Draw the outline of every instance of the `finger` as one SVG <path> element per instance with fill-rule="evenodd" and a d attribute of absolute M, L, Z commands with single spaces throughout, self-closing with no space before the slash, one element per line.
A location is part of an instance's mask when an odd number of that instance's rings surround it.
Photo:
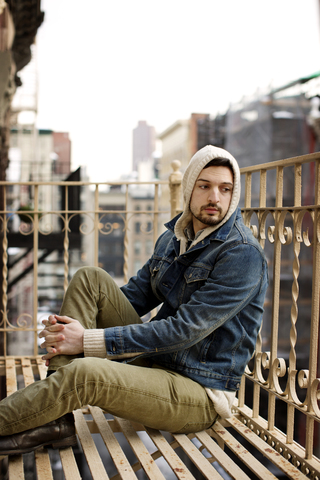
<path fill-rule="evenodd" d="M 65 340 L 65 336 L 61 334 L 49 334 L 49 333 L 45 335 L 45 342 L 46 344 L 51 346 L 56 344 Z"/>
<path fill-rule="evenodd" d="M 49 315 L 48 320 L 49 324 L 53 325 L 57 323 L 56 315 Z"/>
<path fill-rule="evenodd" d="M 61 324 L 54 324 L 56 325 L 52 325 L 48 326 L 40 332 L 41 336 L 45 336 L 49 333 L 55 333 L 63 331 L 65 329 L 65 325 Z"/>
<path fill-rule="evenodd" d="M 43 360 L 49 361 L 52 358 L 58 354 L 54 353 L 56 354 L 51 353 L 49 354 L 47 354 L 42 357 L 42 361 Z M 47 362 L 46 365 L 48 366 L 50 365 L 47 365 Z"/>
<path fill-rule="evenodd" d="M 70 323 L 74 322 L 75 320 L 67 316 L 63 316 L 55 315 L 55 317 L 57 321 L 57 322 Z"/>
<path fill-rule="evenodd" d="M 47 350 L 47 353 L 52 354 L 57 353 L 57 351 L 55 347 L 51 346 L 49 346 L 45 343 L 43 343 L 42 345 L 41 343 L 41 348 L 43 348 Z"/>
<path fill-rule="evenodd" d="M 47 336 L 50 332 L 46 329 L 42 330 L 39 334 L 39 338 L 42 338 Z"/>
<path fill-rule="evenodd" d="M 57 325 L 48 326 L 39 333 L 39 338 L 41 338 L 45 337 L 49 334 L 51 333 L 55 333 L 63 331 L 65 329 L 65 325 L 59 324 L 55 324 Z"/>

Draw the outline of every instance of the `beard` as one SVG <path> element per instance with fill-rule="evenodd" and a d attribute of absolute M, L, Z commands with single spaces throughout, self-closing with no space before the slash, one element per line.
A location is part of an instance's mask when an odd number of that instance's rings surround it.
<path fill-rule="evenodd" d="M 221 221 L 224 217 L 226 213 L 224 214 L 222 213 L 222 209 L 218 206 L 214 204 L 209 204 L 200 208 L 200 211 L 195 213 L 194 210 L 193 212 L 190 205 L 190 210 L 193 216 L 198 220 L 205 225 L 210 226 L 214 226 L 220 223 Z M 216 215 L 211 215 L 204 212 L 208 208 L 214 208 L 218 210 L 218 216 Z"/>

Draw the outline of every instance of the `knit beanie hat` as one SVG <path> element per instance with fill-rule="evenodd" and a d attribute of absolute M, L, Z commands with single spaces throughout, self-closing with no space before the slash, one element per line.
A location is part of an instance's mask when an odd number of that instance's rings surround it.
<path fill-rule="evenodd" d="M 219 224 L 205 228 L 203 231 L 194 243 L 197 243 L 217 229 L 221 227 L 230 217 L 234 212 L 238 205 L 240 197 L 240 172 L 238 164 L 234 157 L 230 153 L 223 149 L 211 145 L 207 145 L 198 151 L 191 159 L 182 179 L 182 187 L 185 206 L 184 210 L 181 216 L 178 220 L 175 226 L 175 234 L 178 240 L 180 240 L 180 255 L 185 251 L 187 242 L 184 232 L 185 229 L 192 220 L 192 214 L 189 208 L 191 196 L 194 188 L 195 183 L 200 173 L 207 164 L 212 160 L 216 158 L 224 158 L 229 160 L 233 170 L 234 182 L 233 191 L 230 204 L 229 209 L 226 215 Z"/>

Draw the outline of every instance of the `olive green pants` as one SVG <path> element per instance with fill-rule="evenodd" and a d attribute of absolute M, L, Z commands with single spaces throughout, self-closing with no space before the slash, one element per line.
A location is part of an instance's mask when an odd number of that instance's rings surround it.
<path fill-rule="evenodd" d="M 217 414 L 203 387 L 189 378 L 155 364 L 147 359 L 127 364 L 93 357 L 77 358 L 66 356 L 57 356 L 51 360 L 49 370 L 57 370 L 47 378 L 34 383 L 23 389 L 16 392 L 0 402 L 0 435 L 8 435 L 29 429 L 44 424 L 85 405 L 97 406 L 114 415 L 138 422 L 150 427 L 167 431 L 189 433 L 208 428 L 216 421 Z M 84 267 L 75 274 L 67 290 L 61 310 L 61 315 L 66 315 L 78 320 L 87 328 L 102 328 L 142 322 L 139 317 L 124 295 L 108 274 L 100 268 Z"/>

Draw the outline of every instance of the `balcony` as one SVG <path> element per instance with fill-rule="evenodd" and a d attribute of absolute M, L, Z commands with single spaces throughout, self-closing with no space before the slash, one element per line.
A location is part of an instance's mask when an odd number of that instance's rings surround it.
<path fill-rule="evenodd" d="M 170 440 L 172 448 L 181 448 L 197 467 L 188 468 L 195 476 L 180 476 L 170 462 L 166 453 L 160 449 L 155 432 L 144 431 L 158 448 L 149 455 L 152 461 L 163 455 L 174 473 L 139 478 L 312 478 L 320 478 L 319 422 L 320 418 L 318 361 L 319 337 L 320 251 L 320 153 L 308 155 L 241 169 L 242 183 L 241 207 L 244 219 L 265 250 L 268 259 L 270 283 L 266 299 L 263 325 L 256 346 L 256 351 L 244 375 L 232 418 L 193 438 L 192 448 L 185 445 L 179 435 Z M 152 245 L 163 229 L 163 224 L 181 210 L 181 176 L 176 160 L 169 184 L 163 181 L 136 183 L 131 182 L 103 184 L 84 182 L 16 183 L 0 182 L 1 254 L 2 287 L 1 310 L 1 342 L 0 373 L 7 382 L 7 394 L 46 374 L 41 360 L 37 334 L 42 315 L 58 311 L 64 292 L 73 273 L 82 265 L 108 266 L 111 256 L 121 261 L 114 268 L 114 276 L 119 285 L 125 282 L 148 257 Z M 84 417 L 91 433 L 100 433 L 99 424 L 100 413 L 89 407 L 77 413 L 79 435 Z M 61 457 L 65 478 L 81 478 L 69 476 L 67 465 L 73 454 L 63 452 Z M 93 478 L 100 478 L 91 466 L 86 441 L 80 442 L 86 458 Z M 121 419 L 110 420 L 113 432 L 123 431 Z M 132 470 L 138 471 L 141 466 L 148 473 L 148 468 L 135 451 L 138 460 Z M 9 460 L 10 478 L 18 478 L 13 475 L 18 461 Z M 195 445 L 203 458 L 199 460 L 191 452 Z M 170 190 L 171 205 L 162 205 Z M 39 453 L 35 461 L 38 466 L 44 458 Z M 17 210 L 24 203 L 29 203 L 22 213 Z M 117 478 L 125 478 L 118 469 Z M 51 472 L 49 459 L 45 468 Z M 2 381 L 2 395 L 6 391 Z M 213 470 L 221 476 L 212 476 Z M 239 474 L 238 465 L 244 473 Z"/>

